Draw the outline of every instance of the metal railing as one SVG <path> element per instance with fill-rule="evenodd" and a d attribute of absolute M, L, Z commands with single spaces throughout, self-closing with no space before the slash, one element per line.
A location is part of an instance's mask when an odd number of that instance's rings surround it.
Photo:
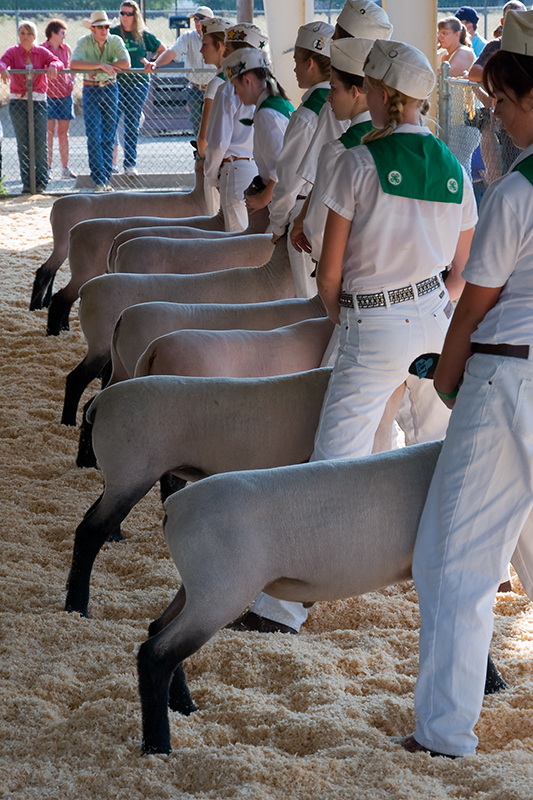
<path fill-rule="evenodd" d="M 108 184 L 114 189 L 183 189 L 191 187 L 194 181 L 194 163 L 193 150 L 189 143 L 200 120 L 192 120 L 189 111 L 189 79 L 194 71 L 173 67 L 162 67 L 147 80 L 144 71 L 132 69 L 120 75 L 129 77 L 127 85 L 117 78 L 119 122 L 113 132 L 114 144 Z M 4 94 L 0 107 L 0 120 L 3 130 L 1 172 L 3 193 L 15 194 L 21 191 L 62 193 L 95 189 L 94 172 L 90 167 L 87 128 L 89 106 L 83 107 L 83 75 L 82 71 L 62 70 L 61 74 L 75 76 L 72 95 L 75 118 L 71 120 L 68 131 L 68 162 L 64 164 L 65 150 L 59 151 L 57 134 L 53 136 L 51 152 L 43 141 L 43 102 L 34 99 L 33 81 L 36 74 L 45 74 L 47 70 L 34 70 L 30 63 L 26 70 L 10 70 L 11 74 L 26 74 L 27 100 L 13 102 Z M 43 157 L 47 159 L 46 174 L 43 178 Z M 103 132 L 109 139 L 109 124 Z"/>
<path fill-rule="evenodd" d="M 474 83 L 464 79 L 449 77 L 449 64 L 445 61 L 441 67 L 438 84 L 438 123 L 437 134 L 450 148 L 472 179 L 477 199 L 480 200 L 486 188 L 495 180 L 505 174 L 520 152 L 514 145 L 493 114 L 490 100 L 479 83 Z"/>

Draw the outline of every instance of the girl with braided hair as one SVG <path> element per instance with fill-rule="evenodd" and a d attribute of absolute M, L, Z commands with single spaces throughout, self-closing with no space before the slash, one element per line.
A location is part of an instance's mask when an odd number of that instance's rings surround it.
<path fill-rule="evenodd" d="M 366 100 L 375 129 L 362 138 L 362 145 L 347 150 L 339 157 L 330 184 L 321 198 L 329 210 L 317 275 L 318 288 L 331 320 L 340 325 L 340 342 L 316 437 L 312 460 L 350 458 L 371 454 L 374 436 L 389 396 L 408 378 L 408 366 L 422 352 L 440 352 L 452 312 L 451 300 L 458 297 L 464 284 L 460 275 L 468 254 L 477 214 L 472 187 L 463 168 L 443 143 L 438 141 L 422 123 L 422 116 L 428 109 L 427 98 L 434 86 L 435 76 L 425 56 L 418 49 L 398 42 L 376 40 L 364 65 Z M 445 285 L 440 274 L 451 262 L 452 266 Z"/>

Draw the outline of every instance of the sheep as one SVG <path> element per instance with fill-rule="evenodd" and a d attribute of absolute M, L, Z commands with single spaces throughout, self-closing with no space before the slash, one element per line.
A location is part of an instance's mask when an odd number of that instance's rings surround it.
<path fill-rule="evenodd" d="M 214 476 L 167 498 L 165 505 L 164 535 L 169 549 L 183 583 L 174 599 L 160 617 L 149 626 L 149 639 L 141 645 L 137 659 L 138 681 L 142 712 L 142 751 L 146 753 L 170 753 L 171 745 L 168 708 L 189 716 L 195 709 L 181 664 L 221 629 L 237 618 L 261 590 L 282 600 L 299 601 L 309 606 L 318 601 L 331 601 L 357 595 L 410 579 L 412 556 L 419 521 L 442 442 L 434 442 L 354 460 L 316 463 Z M 485 691 L 489 694 L 506 686 L 489 656 Z"/>
<path fill-rule="evenodd" d="M 170 192 L 141 193 L 137 192 L 119 192 L 101 195 L 79 194 L 58 198 L 53 205 L 50 219 L 53 235 L 53 251 L 47 260 L 36 272 L 30 304 L 30 310 L 40 309 L 49 305 L 52 296 L 53 282 L 56 273 L 68 255 L 69 232 L 75 225 L 84 220 L 114 217 L 119 214 L 123 217 L 131 217 L 149 213 L 152 217 L 177 218 L 206 214 L 203 173 L 200 169 L 195 175 L 195 187 L 190 193 Z"/>
<path fill-rule="evenodd" d="M 83 285 L 80 291 L 80 323 L 88 344 L 88 354 L 67 377 L 62 418 L 62 424 L 75 425 L 77 407 L 81 396 L 87 385 L 98 376 L 109 360 L 111 343 L 114 327 L 122 311 L 129 306 L 137 303 L 161 300 L 188 303 L 259 303 L 294 297 L 294 285 L 286 248 L 286 235 L 277 243 L 270 261 L 262 266 L 225 270 L 219 272 L 195 275 L 153 275 L 111 274 L 97 277 Z M 234 251 L 235 242 L 219 241 L 216 252 Z"/>
<path fill-rule="evenodd" d="M 205 377 L 228 377 L 243 378 L 290 374 L 319 368 L 334 328 L 333 323 L 326 317 L 319 319 L 311 319 L 269 331 L 245 330 L 181 330 L 163 336 L 152 341 L 136 363 L 134 377 L 153 375 L 175 375 Z"/>
<path fill-rule="evenodd" d="M 107 388 L 94 399 L 87 411 L 87 420 L 92 429 L 92 445 L 104 479 L 104 491 L 77 527 L 65 606 L 67 611 L 76 611 L 88 617 L 89 584 L 92 566 L 101 547 L 107 538 L 121 538 L 119 528 L 129 511 L 164 476 L 163 493 L 178 491 L 189 480 L 197 480 L 212 474 L 240 469 L 255 469 L 306 462 L 313 451 L 315 433 L 331 369 L 323 368 L 285 376 L 257 378 L 206 378 L 167 376 L 148 376 L 125 381 Z M 375 449 L 382 449 L 390 444 L 390 432 L 399 399 L 390 400 L 375 440 Z"/>
<path fill-rule="evenodd" d="M 235 240 L 236 266 L 244 265 L 248 266 L 261 265 L 267 261 L 272 251 L 270 236 L 264 235 L 257 244 L 257 251 L 250 262 L 240 262 L 238 255 L 241 251 L 240 243 L 242 234 L 233 234 L 215 230 L 202 230 L 187 223 L 193 223 L 195 220 L 175 220 L 172 227 L 168 227 L 169 220 L 158 220 L 149 217 L 91 220 L 77 224 L 70 232 L 69 253 L 71 276 L 67 285 L 54 294 L 49 305 L 47 321 L 47 335 L 58 335 L 61 330 L 68 330 L 70 309 L 77 298 L 81 286 L 93 277 L 104 274 L 107 270 L 108 253 L 115 237 L 126 226 L 136 226 L 132 230 L 138 237 L 147 234 L 168 238 L 178 239 L 174 253 L 177 264 L 176 271 L 190 271 L 180 256 L 180 244 L 185 240 L 195 240 L 186 253 L 194 246 L 198 260 L 202 263 L 201 254 L 205 246 L 207 254 L 211 254 L 213 248 L 208 246 L 208 241 L 231 237 Z M 150 271 L 157 272 L 157 258 L 158 246 L 164 244 L 164 240 L 155 244 L 155 249 L 150 254 L 155 260 L 155 267 Z M 134 257 L 132 264 L 142 267 L 138 257 Z M 251 236 L 246 236 L 244 240 L 249 241 Z M 213 264 L 220 263 L 216 259 Z"/>
<path fill-rule="evenodd" d="M 324 318 L 326 314 L 322 301 L 317 296 L 310 300 L 293 299 L 262 303 L 238 304 L 191 304 L 163 302 L 144 303 L 132 306 L 123 311 L 115 327 L 111 349 L 112 371 L 108 386 L 133 377 L 138 360 L 153 340 L 184 329 L 221 330 L 242 329 L 260 331 L 278 328 L 311 318 Z"/>
<path fill-rule="evenodd" d="M 107 388 L 96 397 L 86 413 L 92 428 L 93 447 L 104 479 L 104 491 L 77 527 L 65 606 L 67 611 L 76 611 L 88 617 L 89 583 L 93 562 L 106 539 L 113 535 L 129 512 L 160 478 L 170 472 L 179 479 L 176 486 L 217 473 L 241 469 L 253 469 L 305 462 L 312 453 L 315 433 L 330 372 L 327 368 L 282 377 L 237 379 L 152 376 L 125 381 Z"/>

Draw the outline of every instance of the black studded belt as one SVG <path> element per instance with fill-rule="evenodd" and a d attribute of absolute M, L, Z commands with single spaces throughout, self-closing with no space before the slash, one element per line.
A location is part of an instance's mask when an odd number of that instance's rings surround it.
<path fill-rule="evenodd" d="M 356 300 L 359 308 L 371 308 L 386 307 L 387 304 L 384 291 L 371 294 L 359 294 L 355 295 Z M 387 291 L 388 298 L 391 305 L 415 299 L 415 294 L 412 284 L 407 286 Z M 419 297 L 429 293 L 439 288 L 441 284 L 438 277 L 435 276 L 420 282 L 416 283 L 417 294 Z M 339 301 L 340 305 L 344 307 L 354 308 L 354 295 L 348 293 L 342 292 Z"/>

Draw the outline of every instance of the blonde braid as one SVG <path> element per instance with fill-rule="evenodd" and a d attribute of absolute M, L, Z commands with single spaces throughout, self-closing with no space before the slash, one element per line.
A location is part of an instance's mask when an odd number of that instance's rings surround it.
<path fill-rule="evenodd" d="M 401 116 L 406 104 L 414 100 L 402 92 L 385 84 L 383 81 L 375 79 L 367 75 L 365 79 L 373 88 L 386 91 L 389 97 L 389 124 L 385 127 L 371 131 L 362 138 L 362 144 L 376 140 L 392 134 L 398 125 L 401 124 Z M 420 100 L 420 107 L 421 114 L 425 114 L 429 109 L 429 104 L 427 100 Z"/>

